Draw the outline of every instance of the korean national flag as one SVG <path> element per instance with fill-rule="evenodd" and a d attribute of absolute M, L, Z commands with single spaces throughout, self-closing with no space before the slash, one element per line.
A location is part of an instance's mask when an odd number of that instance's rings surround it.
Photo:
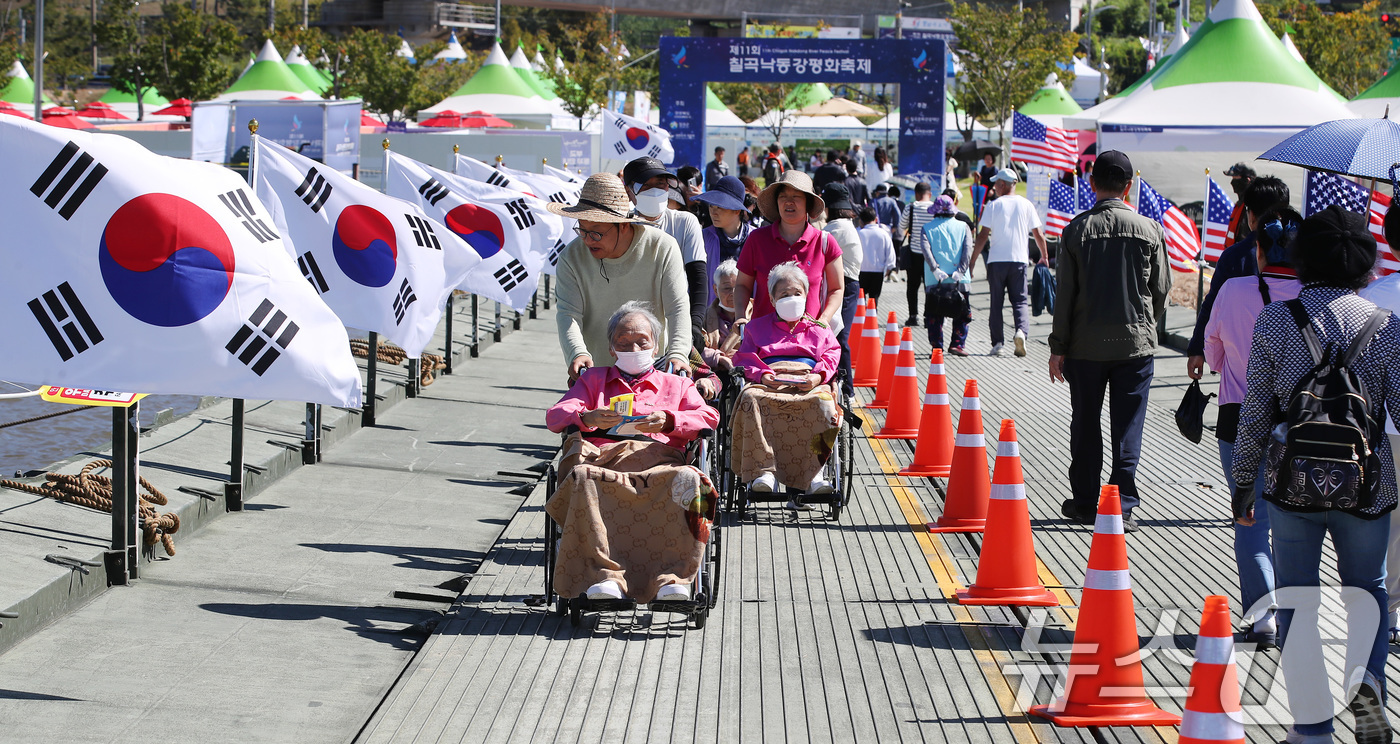
<path fill-rule="evenodd" d="M 581 185 L 563 180 L 551 174 L 537 174 L 503 167 L 493 167 L 476 159 L 458 154 L 455 161 L 454 171 L 459 176 L 520 192 L 544 201 L 571 205 L 577 202 L 581 191 Z M 552 241 L 542 270 L 543 274 L 553 275 L 563 250 L 573 236 L 572 232 L 578 221 L 549 213 L 559 221 L 559 233 L 548 238 Z"/>
<path fill-rule="evenodd" d="M 604 157 L 629 161 L 642 156 L 655 157 L 665 164 L 674 161 L 674 151 L 671 145 L 669 132 L 636 118 L 605 110 L 603 114 L 603 149 Z"/>
<path fill-rule="evenodd" d="M 361 405 L 361 382 L 344 327 L 297 269 L 271 219 L 236 173 L 215 165 L 155 155 L 126 137 L 78 132 L 6 117 L 0 123 L 0 211 L 7 228 L 0 249 L 6 268 L 0 275 L 0 313 L 9 352 L 0 357 L 0 378 L 40 384 L 141 393 L 204 395 L 303 401 L 351 407 Z"/>
<path fill-rule="evenodd" d="M 386 171 L 387 194 L 412 201 L 476 251 L 482 261 L 480 268 L 470 274 L 461 289 L 509 304 L 515 310 L 524 311 L 537 288 L 539 275 L 562 230 L 560 220 L 546 210 L 542 201 L 514 190 L 467 179 L 429 166 L 391 151 L 388 155 Z"/>
<path fill-rule="evenodd" d="M 416 359 L 433 337 L 447 293 L 481 262 L 477 254 L 459 241 L 444 241 L 445 227 L 428 218 L 417 204 L 390 197 L 318 162 L 257 137 L 253 165 L 257 198 L 268 208 L 277 229 L 287 237 L 287 245 L 304 277 L 346 326 L 382 333 Z"/>

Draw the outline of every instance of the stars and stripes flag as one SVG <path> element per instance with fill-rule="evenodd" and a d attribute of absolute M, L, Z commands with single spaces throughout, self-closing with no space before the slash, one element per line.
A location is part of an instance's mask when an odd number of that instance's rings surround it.
<path fill-rule="evenodd" d="M 1091 188 L 1088 177 L 1078 179 L 1076 187 L 1076 212 L 1083 212 L 1093 207 L 1097 201 L 1097 196 Z"/>
<path fill-rule="evenodd" d="M 361 382 L 344 327 L 301 274 L 268 215 L 238 174 L 216 165 L 155 155 L 129 138 L 61 129 L 5 116 L 0 124 L 0 216 L 8 227 L 0 251 L 7 269 L 0 273 L 0 320 L 11 352 L 0 358 L 0 378 L 87 389 L 301 401 L 353 407 L 361 405 Z"/>
<path fill-rule="evenodd" d="M 515 190 L 545 201 L 571 205 L 578 201 L 582 185 L 561 179 L 550 173 L 532 173 L 500 166 L 493 167 L 479 160 L 458 154 L 455 159 L 454 172 L 458 175 L 504 188 Z M 560 223 L 561 234 L 553 237 L 556 243 L 566 244 L 577 221 L 573 219 L 556 216 Z M 542 270 L 544 274 L 554 275 L 560 251 L 550 250 Z"/>
<path fill-rule="evenodd" d="M 1049 237 L 1057 237 L 1061 235 L 1064 227 L 1072 220 L 1076 213 L 1074 201 L 1074 192 L 1069 186 L 1058 181 L 1052 180 L 1049 185 L 1049 194 L 1045 233 Z"/>
<path fill-rule="evenodd" d="M 1205 260 L 1213 262 L 1217 261 L 1224 249 L 1230 221 L 1234 205 L 1225 192 L 1210 176 L 1206 176 L 1207 182 L 1207 194 L 1203 220 Z"/>
<path fill-rule="evenodd" d="M 386 195 L 320 163 L 259 137 L 254 144 L 254 186 L 257 197 L 270 212 L 274 226 L 288 238 L 287 246 L 307 280 L 346 326 L 382 333 L 405 350 L 410 358 L 418 358 L 437 328 L 446 295 L 482 263 L 476 252 L 413 203 Z"/>
<path fill-rule="evenodd" d="M 666 130 L 639 119 L 611 111 L 603 111 L 603 149 L 604 157 L 629 161 L 642 156 L 654 157 L 665 163 L 670 163 L 675 156 L 670 140 L 670 135 Z"/>
<path fill-rule="evenodd" d="M 1153 189 L 1145 180 L 1139 179 L 1138 210 L 1139 214 L 1156 220 L 1163 225 L 1166 235 L 1169 261 L 1174 270 L 1185 272 L 1195 271 L 1195 262 L 1201 250 L 1196 228 L 1194 222 L 1177 207 Z"/>
<path fill-rule="evenodd" d="M 1077 155 L 1077 132 L 1044 125 L 1026 115 L 1013 113 L 1011 159 L 1059 170 L 1075 170 Z"/>
<path fill-rule="evenodd" d="M 1360 214 L 1367 214 L 1368 190 L 1338 175 L 1317 171 L 1309 171 L 1305 180 L 1304 218 L 1336 204 L 1347 210 Z"/>
<path fill-rule="evenodd" d="M 1382 276 L 1400 271 L 1400 264 L 1386 239 L 1383 229 L 1384 218 L 1392 203 L 1392 197 L 1385 195 L 1378 191 L 1372 191 L 1368 207 L 1369 230 L 1376 239 L 1378 252 L 1376 268 L 1377 273 Z"/>

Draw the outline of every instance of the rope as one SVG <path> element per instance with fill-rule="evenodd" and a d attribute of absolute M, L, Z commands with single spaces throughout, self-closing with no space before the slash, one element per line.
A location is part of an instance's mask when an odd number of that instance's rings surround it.
<path fill-rule="evenodd" d="M 96 468 L 111 468 L 111 460 L 100 459 L 88 462 L 77 475 L 45 473 L 46 482 L 38 486 L 11 480 L 0 479 L 0 486 L 73 504 L 108 513 L 112 512 L 112 482 L 110 477 L 91 474 Z M 139 495 L 139 524 L 143 534 L 143 545 L 150 549 L 159 540 L 168 556 L 175 556 L 175 547 L 171 536 L 180 529 L 180 521 L 177 515 L 170 512 L 159 514 L 154 507 L 168 505 L 168 498 L 141 476 L 138 483 L 144 492 Z"/>
<path fill-rule="evenodd" d="M 33 417 L 0 424 L 0 429 L 2 429 L 52 418 L 94 408 L 94 406 L 79 406 Z"/>
<path fill-rule="evenodd" d="M 422 352 L 420 359 L 420 387 L 425 387 L 434 383 L 436 370 L 445 369 L 446 365 L 444 356 Z M 379 361 L 395 365 L 406 364 L 408 360 L 407 351 L 391 343 L 384 341 L 380 341 L 377 350 L 376 356 Z M 353 355 L 357 357 L 368 358 L 369 354 L 369 345 L 367 339 L 350 338 L 350 347 Z"/>

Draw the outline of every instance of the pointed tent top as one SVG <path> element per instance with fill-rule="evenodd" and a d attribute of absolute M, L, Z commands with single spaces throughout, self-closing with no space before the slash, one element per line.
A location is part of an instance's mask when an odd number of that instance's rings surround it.
<path fill-rule="evenodd" d="M 795 86 L 783 103 L 784 110 L 797 110 L 835 97 L 824 83 L 804 83 Z"/>
<path fill-rule="evenodd" d="M 0 86 L 0 100 L 19 105 L 22 104 L 32 106 L 34 95 L 34 85 L 29 75 L 21 63 L 17 59 L 11 67 L 7 75 L 0 78 L 4 84 Z M 44 103 L 52 106 L 53 102 L 46 94 L 43 98 Z"/>
<path fill-rule="evenodd" d="M 706 85 L 706 106 L 707 110 L 729 110 L 727 106 L 714 92 L 709 85 Z"/>
<path fill-rule="evenodd" d="M 314 71 L 308 66 L 292 66 L 285 63 L 269 39 L 264 45 L 258 57 L 223 94 L 215 100 L 275 100 L 291 97 L 313 100 L 321 98 L 315 91 L 320 86 L 313 86 L 296 74 L 295 69 Z"/>
<path fill-rule="evenodd" d="M 31 80 L 30 76 L 27 71 L 19 60 L 15 60 L 12 65 L 8 73 L 8 77 L 26 80 Z"/>
<path fill-rule="evenodd" d="M 1209 21 L 1217 24 L 1229 20 L 1239 20 L 1262 21 L 1263 19 L 1252 0 L 1220 0 L 1211 11 L 1208 17 Z"/>
<path fill-rule="evenodd" d="M 454 30 L 451 34 L 446 47 L 433 56 L 435 60 L 448 61 L 456 61 L 466 59 L 467 55 L 464 49 L 457 38 Z"/>
<path fill-rule="evenodd" d="M 1306 61 L 1297 48 L 1288 32 L 1285 32 L 1282 38 L 1282 42 L 1289 54 L 1299 61 L 1307 63 Z"/>
<path fill-rule="evenodd" d="M 408 59 L 411 61 L 415 61 L 415 55 L 413 50 L 406 40 L 402 39 L 399 49 L 395 52 L 396 56 Z"/>
<path fill-rule="evenodd" d="M 493 47 L 482 67 L 460 88 L 452 94 L 449 100 L 464 96 L 481 95 L 510 96 L 527 99 L 543 97 L 532 88 L 511 64 L 498 43 Z"/>
<path fill-rule="evenodd" d="M 261 49 L 253 63 L 259 62 L 274 61 L 282 64 L 283 59 L 270 39 L 267 39 Z"/>
<path fill-rule="evenodd" d="M 98 100 L 107 104 L 135 104 L 137 100 L 135 94 L 122 92 L 115 88 L 111 88 Z M 154 88 L 148 88 L 144 91 L 143 102 L 146 106 L 164 106 L 169 105 L 169 101 L 158 93 Z"/>
<path fill-rule="evenodd" d="M 518 46 L 509 61 L 511 66 L 517 74 L 535 94 L 545 100 L 555 100 L 557 97 L 548 83 L 540 79 L 535 73 L 525 55 L 522 47 Z"/>
<path fill-rule="evenodd" d="M 308 65 L 310 64 L 299 46 L 294 44 L 287 54 L 284 61 L 289 65 Z"/>
<path fill-rule="evenodd" d="M 490 66 L 497 65 L 507 67 L 511 66 L 510 60 L 504 52 L 498 39 L 493 45 L 487 57 L 482 64 L 483 68 Z"/>
<path fill-rule="evenodd" d="M 511 66 L 517 69 L 530 69 L 530 63 L 524 52 L 523 48 L 518 44 L 516 49 L 509 58 L 509 62 Z"/>
<path fill-rule="evenodd" d="M 1048 75 L 1044 86 L 1037 91 L 1030 99 L 1017 110 L 1021 114 L 1030 116 L 1039 115 L 1065 115 L 1081 113 L 1083 110 L 1073 99 L 1058 79 L 1058 75 L 1052 72 Z"/>
<path fill-rule="evenodd" d="M 1159 65 L 1169 56 L 1174 54 L 1182 48 L 1190 39 L 1190 34 L 1183 26 L 1180 17 L 1177 17 L 1174 39 L 1164 52 L 1163 60 L 1158 62 Z"/>
<path fill-rule="evenodd" d="M 313 92 L 322 93 L 331 87 L 331 80 L 312 65 L 306 58 L 298 46 L 294 45 L 287 55 L 285 63 L 291 70 L 295 76 L 304 82 Z"/>
<path fill-rule="evenodd" d="M 537 50 L 531 61 L 532 67 L 536 72 L 540 72 L 544 70 L 546 66 L 546 63 L 542 54 L 542 50 L 537 46 Z"/>

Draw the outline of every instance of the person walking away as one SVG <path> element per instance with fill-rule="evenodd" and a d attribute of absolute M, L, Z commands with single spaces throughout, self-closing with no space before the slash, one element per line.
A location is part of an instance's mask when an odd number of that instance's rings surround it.
<path fill-rule="evenodd" d="M 749 148 L 747 142 L 740 151 L 736 157 L 738 176 L 742 178 L 749 176 Z"/>
<path fill-rule="evenodd" d="M 695 349 L 703 349 L 703 335 L 701 328 L 709 295 L 710 274 L 699 221 L 692 213 L 668 208 L 668 203 L 675 195 L 680 196 L 680 181 L 676 174 L 670 173 L 658 159 L 642 156 L 630 162 L 623 169 L 623 181 L 629 198 L 634 205 L 633 212 L 648 224 L 661 230 L 672 237 L 678 246 L 686 280 L 691 320 L 692 342 Z M 631 296 L 619 296 L 620 300 L 638 298 Z"/>
<path fill-rule="evenodd" d="M 897 259 L 889 229 L 878 222 L 875 210 L 872 206 L 859 209 L 858 216 L 861 226 L 858 231 L 862 246 L 862 258 L 859 285 L 867 298 L 875 299 L 877 306 L 883 285 L 897 267 Z"/>
<path fill-rule="evenodd" d="M 863 259 L 863 243 L 855 224 L 855 207 L 849 197 L 843 184 L 833 182 L 821 193 L 827 208 L 828 221 L 823 230 L 835 237 L 842 255 L 843 289 L 841 312 L 841 327 L 836 329 L 837 339 L 841 346 L 840 369 L 844 370 L 843 391 L 846 395 L 854 395 L 849 339 L 859 296 L 859 282 Z"/>
<path fill-rule="evenodd" d="M 1004 347 L 1003 302 L 1009 295 L 1014 323 L 1014 348 L 1016 356 L 1026 356 L 1025 343 L 1029 333 L 1030 312 L 1029 301 L 1029 240 L 1033 237 L 1040 252 L 1039 263 L 1048 266 L 1048 254 L 1039 216 L 1033 204 L 1027 199 L 1014 193 L 1015 185 L 1019 179 L 1015 171 L 1009 168 L 1000 170 L 993 179 L 996 200 L 984 208 L 970 264 L 973 268 L 983 248 L 987 248 L 986 265 L 990 294 L 989 324 L 992 346 L 991 355 L 1000 356 Z"/>
<path fill-rule="evenodd" d="M 1260 216 L 1256 257 L 1261 273 L 1227 280 L 1219 292 L 1206 327 L 1204 352 L 1212 369 L 1221 374 L 1216 438 L 1227 484 L 1232 494 L 1236 484 L 1232 473 L 1234 447 L 1240 410 L 1245 398 L 1247 367 L 1256 319 L 1267 304 L 1294 299 L 1302 289 L 1289 256 L 1303 217 L 1291 209 L 1285 208 Z M 1240 640 L 1264 649 L 1275 647 L 1277 639 L 1274 606 L 1274 563 L 1267 510 L 1258 510 L 1253 525 L 1234 524 L 1234 551 L 1239 575 L 1242 616 L 1252 625 Z M 1256 497 L 1263 486 L 1264 479 L 1256 479 Z"/>
<path fill-rule="evenodd" d="M 949 198 L 953 204 L 954 210 L 953 218 L 962 222 L 967 226 L 970 234 L 975 234 L 976 229 L 971 217 L 959 209 L 960 199 L 960 194 L 956 188 L 948 188 L 943 191 L 941 195 Z"/>
<path fill-rule="evenodd" d="M 853 205 L 857 209 L 866 206 L 870 203 L 870 194 L 864 177 L 856 173 L 856 165 L 854 161 L 847 161 L 846 166 L 847 175 L 843 182 Z"/>
<path fill-rule="evenodd" d="M 1223 248 L 1228 248 L 1240 239 L 1244 233 L 1250 231 L 1241 228 L 1247 228 L 1247 224 L 1243 220 L 1243 214 L 1244 208 L 1243 195 L 1257 175 L 1254 169 L 1243 162 L 1238 162 L 1225 170 L 1224 175 L 1229 176 L 1231 180 L 1230 185 L 1236 196 L 1236 203 L 1233 208 L 1228 224 Z"/>
<path fill-rule="evenodd" d="M 1216 264 L 1209 288 L 1198 310 L 1196 324 L 1187 348 L 1187 375 L 1194 380 L 1201 379 L 1204 367 L 1204 334 L 1219 288 L 1232 278 L 1257 274 L 1255 235 L 1259 215 L 1288 208 L 1289 202 L 1289 189 L 1282 180 L 1270 175 L 1253 181 L 1240 200 L 1245 208 L 1245 219 L 1249 232 L 1234 245 L 1223 251 Z"/>
<path fill-rule="evenodd" d="M 871 204 L 876 213 L 878 222 L 891 231 L 891 235 L 893 238 L 893 229 L 898 225 L 901 209 L 896 197 L 891 196 L 888 185 L 882 183 L 874 188 Z M 897 187 L 893 187 L 897 194 Z"/>
<path fill-rule="evenodd" d="M 998 169 L 995 164 L 995 156 L 991 153 L 986 153 L 983 157 L 983 163 L 979 171 L 978 175 L 981 185 L 990 189 L 993 183 L 993 179 L 998 172 Z"/>
<path fill-rule="evenodd" d="M 1070 461 L 1068 472 L 1072 497 L 1062 503 L 1062 514 L 1074 523 L 1095 524 L 1103 459 L 1102 410 L 1106 387 L 1108 396 L 1112 461 L 1108 483 L 1118 487 L 1122 502 L 1124 531 L 1135 532 L 1139 528 L 1132 514 L 1141 502 L 1135 480 L 1154 366 L 1157 318 L 1164 312 L 1171 281 L 1164 233 L 1160 223 L 1137 214 L 1124 203 L 1134 173 L 1128 157 L 1117 150 L 1100 153 L 1090 184 L 1098 197 L 1095 206 L 1074 218 L 1063 230 L 1057 267 L 1058 283 L 1050 345 L 1049 374 L 1051 382 L 1068 382 L 1071 402 Z"/>
<path fill-rule="evenodd" d="M 928 210 L 932 218 L 923 228 L 926 297 L 925 306 L 925 321 L 931 348 L 943 349 L 943 327 L 945 316 L 953 322 L 948 348 L 949 354 L 968 357 L 965 347 L 969 324 L 972 320 L 969 293 L 969 267 L 973 245 L 972 230 L 969 224 L 957 219 L 960 215 L 952 199 L 945 194 L 939 196 Z M 944 295 L 950 289 L 961 295 L 961 304 L 952 315 L 944 315 L 943 304 L 948 301 Z"/>
<path fill-rule="evenodd" d="M 856 166 L 855 170 L 850 172 L 856 175 L 860 175 L 863 179 L 866 174 L 866 157 L 863 151 L 860 143 L 854 143 L 849 151 L 847 162 L 854 163 Z"/>
<path fill-rule="evenodd" d="M 1393 453 L 1381 425 L 1388 411 L 1400 410 L 1400 382 L 1391 372 L 1400 367 L 1400 320 L 1355 293 L 1369 281 L 1378 250 L 1365 217 L 1333 205 L 1302 221 L 1292 259 L 1303 287 L 1296 300 L 1265 306 L 1256 321 L 1249 359 L 1246 396 L 1240 415 L 1233 460 L 1233 517 L 1246 526 L 1258 519 L 1259 509 L 1267 509 L 1273 539 L 1276 579 L 1282 600 L 1286 588 L 1319 588 L 1324 538 L 1330 535 L 1341 585 L 1371 594 L 1371 601 L 1346 600 L 1348 650 L 1341 680 L 1359 744 L 1389 743 L 1393 736 L 1385 709 L 1385 679 L 1388 657 L 1385 574 L 1390 512 L 1397 506 Z M 1310 744 L 1332 742 L 1333 712 L 1316 629 L 1291 629 L 1294 621 L 1316 622 L 1317 607 L 1289 608 L 1285 602 L 1278 614 L 1285 650 L 1296 642 L 1315 646 L 1293 650 L 1296 663 L 1282 665 L 1293 722 L 1286 741 Z M 1336 448 L 1352 447 L 1349 477 L 1337 471 Z M 1267 461 L 1261 504 L 1255 501 L 1255 483 L 1262 461 Z M 1353 644 L 1359 640 L 1363 658 L 1353 658 Z"/>
<path fill-rule="evenodd" d="M 1388 611 L 1387 622 L 1390 644 L 1400 643 L 1400 509 L 1390 512 L 1389 526 L 1390 532 L 1386 563 L 1386 586 L 1388 598 Z M 1400 313 L 1400 273 L 1393 273 L 1384 277 L 1376 279 L 1358 293 L 1362 298 L 1394 313 Z M 1388 243 L 1400 246 L 1400 208 L 1392 207 L 1388 209 L 1383 222 L 1383 233 Z M 1390 409 L 1384 423 L 1392 455 L 1400 448 L 1400 435 L 1395 424 L 1396 411 Z"/>
<path fill-rule="evenodd" d="M 915 187 L 913 203 L 908 206 L 900 223 L 900 230 L 906 238 L 906 243 L 900 254 L 906 274 L 906 292 L 909 314 L 904 324 L 908 327 L 915 327 L 919 325 L 918 300 L 922 292 L 925 269 L 923 228 L 931 217 L 927 209 L 932 206 L 931 187 L 927 182 L 918 182 Z"/>
<path fill-rule="evenodd" d="M 710 190 L 696 197 L 696 203 L 707 208 L 712 225 L 702 231 L 708 277 L 711 287 L 708 299 L 712 304 L 715 298 L 715 271 L 722 262 L 737 259 L 745 241 L 753 228 L 748 222 L 749 209 L 745 201 L 746 192 L 743 184 L 738 177 L 724 176 L 717 181 Z"/>
<path fill-rule="evenodd" d="M 887 150 L 883 147 L 877 147 L 873 155 L 875 167 L 867 169 L 866 178 L 866 185 L 869 192 L 873 194 L 878 190 L 880 186 L 887 183 L 894 175 L 893 166 L 889 160 Z"/>
<path fill-rule="evenodd" d="M 958 167 L 957 161 L 954 157 L 954 151 L 952 147 L 948 147 L 945 153 L 946 162 L 943 183 L 943 187 L 945 191 L 949 189 L 957 190 L 957 176 L 956 172 Z"/>
<path fill-rule="evenodd" d="M 819 193 L 830 183 L 843 183 L 847 174 L 845 168 L 838 161 L 839 152 L 830 149 L 826 154 L 826 162 L 816 169 L 812 175 L 813 187 Z"/>
<path fill-rule="evenodd" d="M 713 189 L 719 180 L 719 179 L 729 175 L 729 168 L 728 164 L 724 162 L 725 147 L 716 147 L 714 150 L 714 159 L 705 166 L 704 186 L 708 189 Z"/>
<path fill-rule="evenodd" d="M 765 185 L 775 183 L 779 180 L 786 169 L 781 154 L 781 149 L 778 144 L 774 143 L 769 145 L 767 154 L 763 157 L 762 175 L 765 180 Z"/>

